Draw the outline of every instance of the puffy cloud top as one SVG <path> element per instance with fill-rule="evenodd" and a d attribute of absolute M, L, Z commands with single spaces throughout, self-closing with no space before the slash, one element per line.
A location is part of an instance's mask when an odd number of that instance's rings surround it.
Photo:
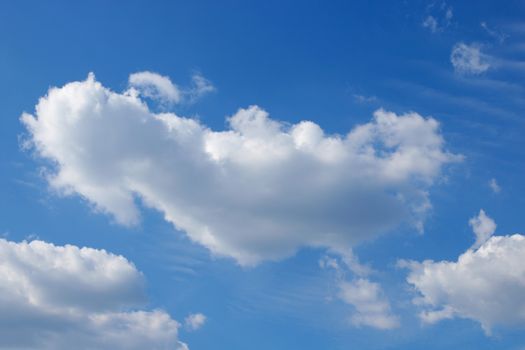
<path fill-rule="evenodd" d="M 291 126 L 272 119 L 267 112 L 256 106 L 240 110 L 228 119 L 229 130 L 213 131 L 200 122 L 170 113 L 153 113 L 139 96 L 129 91 L 122 93 L 113 92 L 90 76 L 87 80 L 70 83 L 60 88 L 53 88 L 39 101 L 34 115 L 24 114 L 21 119 L 29 132 L 29 140 L 41 157 L 51 160 L 56 165 L 48 179 L 52 186 L 68 194 L 77 193 L 95 205 L 98 210 L 112 214 L 120 224 L 131 225 L 138 223 L 140 215 L 134 200 L 138 197 L 147 205 L 164 213 L 165 218 L 195 241 L 207 247 L 216 254 L 235 258 L 240 264 L 254 264 L 264 259 L 278 259 L 291 254 L 301 246 L 323 246 L 339 250 L 388 231 L 405 222 L 422 229 L 424 216 L 429 207 L 428 189 L 439 177 L 443 165 L 461 158 L 446 152 L 437 120 L 414 113 L 399 115 L 379 109 L 369 123 L 357 126 L 345 135 L 328 135 L 314 122 L 306 120 Z"/>
<path fill-rule="evenodd" d="M 414 286 L 420 295 L 414 302 L 424 308 L 420 316 L 424 322 L 433 323 L 443 319 L 457 317 L 467 318 L 480 322 L 486 333 L 490 334 L 493 326 L 525 326 L 525 268 L 523 261 L 525 254 L 525 236 L 518 234 L 507 236 L 493 236 L 484 240 L 478 249 L 468 249 L 465 253 L 461 254 L 456 262 L 427 260 L 423 262 L 403 262 L 410 270 L 407 281 Z M 479 228 L 478 224 L 473 224 L 475 231 Z"/>
<path fill-rule="evenodd" d="M 163 311 L 131 311 L 145 304 L 143 275 L 125 258 L 99 250 L 68 245 L 57 246 L 41 241 L 15 243 L 0 239 L 0 310 L 0 349 L 123 349 L 187 349 L 185 345 L 177 340 L 179 324 Z"/>

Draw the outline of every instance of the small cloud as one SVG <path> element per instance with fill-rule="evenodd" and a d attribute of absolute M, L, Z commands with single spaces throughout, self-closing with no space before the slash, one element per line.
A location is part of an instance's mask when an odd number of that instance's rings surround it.
<path fill-rule="evenodd" d="M 508 37 L 508 35 L 494 28 L 490 28 L 487 24 L 486 22 L 481 22 L 480 25 L 485 31 L 488 35 L 497 40 L 500 44 L 504 42 Z"/>
<path fill-rule="evenodd" d="M 129 77 L 129 85 L 145 97 L 157 100 L 166 103 L 176 103 L 180 102 L 182 98 L 182 94 L 178 86 L 173 83 L 172 82 L 169 77 L 148 71 L 144 71 L 131 74 Z"/>
<path fill-rule="evenodd" d="M 488 70 L 491 66 L 489 62 L 491 57 L 481 52 L 481 47 L 477 44 L 472 44 L 468 45 L 464 43 L 460 42 L 453 47 L 450 58 L 452 64 L 456 72 L 466 74 L 478 75 Z"/>
<path fill-rule="evenodd" d="M 493 235 L 495 231 L 497 226 L 494 220 L 486 215 L 483 209 L 481 209 L 477 217 L 474 217 L 469 220 L 469 224 L 472 228 L 474 233 L 476 236 L 476 241 L 472 247 L 473 249 L 477 249 L 482 245 Z"/>
<path fill-rule="evenodd" d="M 138 94 L 156 101 L 162 104 L 167 105 L 182 103 L 193 103 L 206 94 L 216 90 L 212 83 L 199 73 L 193 75 L 191 86 L 186 88 L 181 88 L 172 82 L 170 78 L 150 71 L 144 71 L 131 74 L 129 77 L 129 83 L 130 89 L 127 93 L 134 94 Z"/>
<path fill-rule="evenodd" d="M 323 269 L 333 269 L 335 272 L 335 283 L 338 291 L 335 298 L 350 306 L 353 310 L 350 316 L 350 321 L 353 326 L 358 327 L 365 326 L 383 330 L 387 330 L 399 327 L 399 318 L 392 312 L 390 304 L 379 283 L 373 282 L 364 276 L 372 272 L 370 267 L 361 264 L 351 250 L 346 251 L 332 252 L 338 256 L 333 256 L 324 255 L 319 261 L 319 266 Z M 349 280 L 345 277 L 349 274 L 359 276 Z M 328 300 L 333 300 L 333 297 L 329 297 Z"/>
<path fill-rule="evenodd" d="M 320 268 L 325 269 L 331 268 L 337 270 L 339 270 L 340 269 L 337 259 L 328 256 L 324 256 L 319 260 L 319 264 Z"/>
<path fill-rule="evenodd" d="M 496 194 L 501 192 L 501 188 L 499 184 L 497 182 L 495 178 L 492 178 L 489 182 L 489 186 L 494 193 L 496 193 Z"/>
<path fill-rule="evenodd" d="M 446 28 L 450 26 L 453 16 L 453 7 L 449 6 L 444 2 L 439 7 L 431 6 L 427 9 L 427 13 L 432 12 L 423 20 L 422 25 L 423 27 L 428 29 L 433 33 L 443 32 Z"/>
<path fill-rule="evenodd" d="M 449 7 L 446 11 L 445 15 L 445 19 L 450 22 L 451 18 L 452 20 L 453 15 L 453 11 L 452 7 Z"/>
<path fill-rule="evenodd" d="M 205 323 L 207 319 L 207 318 L 204 314 L 200 313 L 195 313 L 197 314 L 191 314 L 186 317 L 184 323 L 185 324 L 185 328 L 190 331 L 194 331 L 200 329 Z"/>
<path fill-rule="evenodd" d="M 372 103 L 377 101 L 378 100 L 376 96 L 367 96 L 359 94 L 354 94 L 352 95 L 355 101 L 359 103 Z"/>
<path fill-rule="evenodd" d="M 357 327 L 364 326 L 385 330 L 397 328 L 400 324 L 399 319 L 396 315 L 392 314 L 390 304 L 387 299 L 383 296 L 383 292 L 379 284 L 363 278 L 359 278 L 352 281 L 341 281 L 339 285 L 340 290 L 339 297 L 342 301 L 353 306 L 355 311 L 351 318 L 352 324 Z"/>
<path fill-rule="evenodd" d="M 212 83 L 207 79 L 198 73 L 192 76 L 192 84 L 191 88 L 186 91 L 185 94 L 188 95 L 189 102 L 193 102 L 205 95 L 209 93 L 214 92 L 216 89 Z"/>
<path fill-rule="evenodd" d="M 423 27 L 428 28 L 432 33 L 436 33 L 438 30 L 439 29 L 437 21 L 434 17 L 429 15 L 422 23 Z"/>

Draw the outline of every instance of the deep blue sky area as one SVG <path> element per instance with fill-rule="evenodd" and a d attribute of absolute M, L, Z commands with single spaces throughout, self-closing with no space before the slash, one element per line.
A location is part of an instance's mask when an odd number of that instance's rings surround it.
<path fill-rule="evenodd" d="M 501 349 L 517 350 L 525 348 L 524 320 L 510 326 L 495 324 L 491 335 L 485 333 L 476 317 L 456 317 L 425 325 L 418 316 L 420 309 L 413 301 L 415 290 L 406 280 L 408 271 L 397 264 L 399 259 L 422 261 L 426 259 L 455 261 L 476 240 L 468 223 L 482 208 L 497 223 L 496 236 L 524 232 L 525 115 L 525 1 L 186 1 L 19 1 L 0 3 L 0 234 L 10 242 L 38 239 L 58 245 L 89 246 L 125 256 L 145 275 L 149 309 L 163 309 L 181 323 L 188 314 L 200 312 L 206 315 L 206 324 L 193 332 L 181 326 L 178 337 L 192 349 Z M 304 246 L 288 257 L 251 266 L 240 266 L 233 258 L 216 256 L 165 220 L 163 213 L 137 199 L 142 218 L 138 226 L 122 225 L 80 195 L 62 195 L 46 181 L 46 174 L 57 166 L 23 146 L 30 136 L 19 118 L 23 112 L 35 114 L 35 106 L 50 88 L 85 80 L 91 71 L 102 85 L 120 94 L 128 88 L 128 75 L 147 70 L 167 77 L 180 86 L 189 86 L 195 73 L 204 76 L 216 89 L 192 103 L 180 103 L 169 107 L 152 105 L 150 109 L 194 118 L 214 131 L 228 130 L 226 118 L 251 105 L 260 106 L 274 118 L 290 125 L 307 119 L 319 125 L 327 135 L 344 135 L 357 125 L 369 122 L 379 108 L 401 115 L 410 111 L 438 120 L 446 151 L 462 155 L 464 160 L 448 164 L 427 188 L 431 205 L 425 217 L 423 233 L 405 223 L 355 246 L 354 255 L 375 270 L 372 280 L 381 285 L 383 294 L 400 321 L 399 327 L 386 330 L 354 325 L 350 320 L 355 307 L 338 299 L 334 271 L 320 268 L 319 260 L 329 252 L 320 247 Z M 488 68 L 465 68 L 450 57 L 461 42 L 475 51 Z M 436 22 L 434 28 L 424 22 L 431 16 Z M 477 61 L 467 60 L 465 64 L 475 65 Z"/>

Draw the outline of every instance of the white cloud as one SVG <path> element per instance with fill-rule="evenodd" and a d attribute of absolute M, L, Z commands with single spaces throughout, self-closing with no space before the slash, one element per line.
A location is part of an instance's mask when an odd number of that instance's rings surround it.
<path fill-rule="evenodd" d="M 68 245 L 57 246 L 41 241 L 15 243 L 0 239 L 0 311 L 0 349 L 139 349 L 188 349 L 185 345 L 177 340 L 179 324 L 163 311 L 135 311 L 145 303 L 143 275 L 125 258 L 99 250 Z"/>
<path fill-rule="evenodd" d="M 399 327 L 399 321 L 398 317 L 392 314 L 390 305 L 386 298 L 382 295 L 382 291 L 380 285 L 362 277 L 351 281 L 341 281 L 339 285 L 340 291 L 339 296 L 342 301 L 353 306 L 355 311 L 351 318 L 352 324 L 356 326 L 367 326 L 385 330 Z"/>
<path fill-rule="evenodd" d="M 191 314 L 186 317 L 184 323 L 186 328 L 191 331 L 197 330 L 201 328 L 205 323 L 207 319 L 207 318 L 204 314 L 200 313 L 195 313 L 197 314 Z"/>
<path fill-rule="evenodd" d="M 375 96 L 367 96 L 359 94 L 354 94 L 352 95 L 354 99 L 354 100 L 358 102 L 359 103 L 371 103 L 379 101 L 377 100 L 379 99 Z"/>
<path fill-rule="evenodd" d="M 190 102 L 194 102 L 201 97 L 216 90 L 216 89 L 211 82 L 200 74 L 194 74 L 192 77 L 192 85 L 190 89 L 186 93 L 188 96 Z"/>
<path fill-rule="evenodd" d="M 449 6 L 444 2 L 439 6 L 430 5 L 427 9 L 427 13 L 430 12 L 430 14 L 423 20 L 422 25 L 433 33 L 443 32 L 446 28 L 450 26 L 453 16 L 453 7 Z"/>
<path fill-rule="evenodd" d="M 478 248 L 485 242 L 493 235 L 495 231 L 497 226 L 493 219 L 492 219 L 486 215 L 483 209 L 481 209 L 477 217 L 474 217 L 469 220 L 469 225 L 471 226 L 476 237 L 476 240 L 472 248 L 474 249 Z"/>
<path fill-rule="evenodd" d="M 144 71 L 131 74 L 129 77 L 129 82 L 130 90 L 126 92 L 129 95 L 140 95 L 155 100 L 160 103 L 166 105 L 174 104 L 184 102 L 189 103 L 193 103 L 203 96 L 216 90 L 210 81 L 198 73 L 192 76 L 192 83 L 190 87 L 186 88 L 181 88 L 172 82 L 170 78 L 153 72 Z"/>
<path fill-rule="evenodd" d="M 437 21 L 433 16 L 429 15 L 422 23 L 423 27 L 428 28 L 432 33 L 436 33 L 440 29 Z"/>
<path fill-rule="evenodd" d="M 29 132 L 29 140 L 39 156 L 52 161 L 55 167 L 47 175 L 51 186 L 66 195 L 78 194 L 94 205 L 97 210 L 112 214 L 120 224 L 131 225 L 139 222 L 140 214 L 135 202 L 139 198 L 146 205 L 161 211 L 168 221 L 216 254 L 235 258 L 241 264 L 255 264 L 264 259 L 279 259 L 290 255 L 303 246 L 321 246 L 343 251 L 360 242 L 386 232 L 403 223 L 409 223 L 421 230 L 426 213 L 430 207 L 428 189 L 439 178 L 443 165 L 461 159 L 447 152 L 436 120 L 413 113 L 399 115 L 379 109 L 369 123 L 357 126 L 346 135 L 326 135 L 320 126 L 310 121 L 289 125 L 271 119 L 265 111 L 255 106 L 240 110 L 228 119 L 229 130 L 214 131 L 195 120 L 180 117 L 172 113 L 152 113 L 138 95 L 127 92 L 120 94 L 107 89 L 90 76 L 87 80 L 68 84 L 61 88 L 52 88 L 36 107 L 35 116 L 24 114 L 21 119 Z"/>
<path fill-rule="evenodd" d="M 141 94 L 146 97 L 163 101 L 167 103 L 177 103 L 181 101 L 182 97 L 182 93 L 178 86 L 173 83 L 172 82 L 169 77 L 163 76 L 153 72 L 145 71 L 131 74 L 129 77 L 129 85 L 137 90 Z"/>
<path fill-rule="evenodd" d="M 508 35 L 496 29 L 493 29 L 488 26 L 486 22 L 482 21 L 479 25 L 485 30 L 487 34 L 497 40 L 500 44 L 504 42 L 508 37 Z"/>
<path fill-rule="evenodd" d="M 501 192 L 501 188 L 496 179 L 492 178 L 489 182 L 489 186 L 494 193 L 496 193 L 496 194 Z"/>
<path fill-rule="evenodd" d="M 400 263 L 411 270 L 406 280 L 412 284 L 420 295 L 414 302 L 424 309 L 420 315 L 422 320 L 427 323 L 434 323 L 444 319 L 458 317 L 471 319 L 479 322 L 486 333 L 490 335 L 494 326 L 525 326 L 525 265 L 522 260 L 525 255 L 525 236 L 518 234 L 509 236 L 493 236 L 489 238 L 477 249 L 469 249 L 458 257 L 457 262 L 443 261 L 436 262 L 429 260 L 421 262 L 404 262 Z M 483 230 L 484 234 L 493 231 L 493 228 Z M 472 225 L 477 229 L 479 223 Z"/>
<path fill-rule="evenodd" d="M 319 266 L 323 269 L 332 269 L 336 272 L 335 279 L 335 283 L 337 287 L 337 298 L 352 307 L 353 311 L 350 317 L 351 324 L 357 327 L 365 326 L 385 330 L 397 328 L 400 324 L 399 319 L 392 311 L 388 300 L 384 294 L 380 285 L 364 277 L 372 273 L 371 268 L 360 263 L 350 250 L 343 255 L 333 256 L 324 255 L 319 261 Z M 349 271 L 353 274 L 359 276 L 350 280 L 346 276 Z"/>
<path fill-rule="evenodd" d="M 491 58 L 487 55 L 481 52 L 481 47 L 476 44 L 472 44 L 468 45 L 464 43 L 457 43 L 453 48 L 450 56 L 451 62 L 455 70 L 456 71 L 463 74 L 471 74 L 475 75 L 480 74 L 488 70 L 491 66 L 490 62 Z"/>

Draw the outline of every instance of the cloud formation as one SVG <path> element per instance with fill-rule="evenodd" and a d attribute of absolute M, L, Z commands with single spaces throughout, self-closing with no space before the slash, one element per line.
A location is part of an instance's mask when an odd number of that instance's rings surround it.
<path fill-rule="evenodd" d="M 384 330 L 393 329 L 399 327 L 400 323 L 399 318 L 392 312 L 390 304 L 384 293 L 379 283 L 373 282 L 366 277 L 372 272 L 369 266 L 362 265 L 350 251 L 344 255 L 338 254 L 334 257 L 327 255 L 320 259 L 319 266 L 323 269 L 332 269 L 335 273 L 335 282 L 337 291 L 336 298 L 346 304 L 351 306 L 353 310 L 350 316 L 350 321 L 353 326 L 358 327 L 364 326 Z M 355 276 L 349 280 L 346 275 L 349 271 Z"/>
<path fill-rule="evenodd" d="M 489 56 L 481 52 L 481 45 L 473 44 L 468 45 L 462 42 L 455 45 L 452 50 L 450 58 L 452 64 L 456 72 L 466 74 L 478 75 L 488 70 L 491 66 Z"/>
<path fill-rule="evenodd" d="M 144 71 L 131 74 L 129 77 L 129 85 L 137 90 L 143 96 L 171 103 L 177 103 L 181 101 L 182 97 L 182 93 L 179 87 L 173 83 L 169 77 L 163 76 L 153 72 Z"/>
<path fill-rule="evenodd" d="M 34 115 L 24 114 L 21 119 L 29 132 L 29 142 L 40 157 L 50 160 L 54 164 L 47 177 L 51 186 L 66 195 L 77 194 L 94 205 L 97 210 L 111 214 L 120 224 L 133 225 L 140 221 L 140 214 L 135 202 L 138 198 L 146 205 L 162 212 L 168 221 L 217 255 L 233 257 L 241 264 L 250 265 L 265 259 L 279 259 L 290 255 L 303 246 L 316 246 L 342 250 L 407 223 L 421 230 L 430 204 L 428 190 L 440 176 L 443 166 L 461 158 L 446 151 L 437 120 L 414 113 L 399 115 L 379 109 L 369 123 L 357 126 L 345 135 L 326 135 L 320 126 L 310 121 L 290 125 L 271 119 L 267 112 L 256 106 L 240 110 L 228 119 L 229 130 L 213 131 L 200 122 L 170 113 L 153 113 L 139 95 L 129 92 L 117 93 L 105 87 L 90 75 L 87 80 L 69 83 L 60 88 L 53 88 L 39 101 Z"/>
<path fill-rule="evenodd" d="M 392 314 L 390 305 L 388 301 L 383 295 L 382 289 L 379 284 L 364 278 L 359 278 L 349 281 L 341 281 L 339 285 L 340 290 L 339 297 L 344 302 L 353 306 L 355 311 L 351 317 L 352 324 L 356 326 L 367 326 L 384 330 L 393 329 L 399 327 L 399 321 L 398 317 Z"/>
<path fill-rule="evenodd" d="M 132 73 L 129 77 L 128 82 L 130 89 L 127 94 L 137 94 L 157 101 L 164 105 L 168 105 L 184 102 L 189 103 L 193 103 L 203 96 L 216 90 L 211 82 L 200 74 L 193 74 L 191 86 L 187 88 L 181 88 L 177 85 L 173 83 L 169 77 L 160 75 L 160 74 L 148 71 Z"/>
<path fill-rule="evenodd" d="M 185 326 L 188 330 L 193 331 L 200 329 L 206 322 L 207 318 L 204 314 L 200 313 L 195 313 L 197 314 L 191 314 L 186 317 L 184 321 Z"/>
<path fill-rule="evenodd" d="M 495 231 L 497 226 L 494 220 L 486 215 L 484 210 L 482 208 L 479 212 L 478 216 L 474 217 L 469 220 L 469 225 L 471 226 L 476 237 L 476 241 L 472 247 L 474 249 L 478 248 L 484 243 L 493 235 Z"/>
<path fill-rule="evenodd" d="M 434 323 L 444 319 L 458 317 L 471 319 L 480 323 L 486 334 L 490 334 L 494 326 L 525 326 L 525 265 L 522 260 L 525 255 L 525 236 L 520 234 L 506 236 L 492 236 L 485 241 L 476 249 L 469 249 L 458 257 L 457 262 L 428 260 L 421 262 L 403 262 L 400 264 L 410 269 L 407 281 L 415 288 L 420 296 L 413 301 L 423 309 L 420 316 L 424 323 Z M 487 226 L 486 222 L 491 219 L 481 212 L 472 224 L 478 238 L 492 232 L 495 228 L 494 222 Z"/>
<path fill-rule="evenodd" d="M 432 4 L 427 7 L 427 12 L 431 13 L 423 20 L 422 25 L 433 33 L 443 32 L 446 28 L 450 26 L 453 16 L 453 8 L 444 2 L 438 5 Z"/>
<path fill-rule="evenodd" d="M 493 178 L 489 180 L 489 186 L 493 192 L 493 193 L 497 194 L 501 192 L 501 188 L 499 184 L 495 178 Z"/>
<path fill-rule="evenodd" d="M 68 245 L 57 246 L 41 241 L 15 243 L 0 239 L 0 307 L 0 349 L 108 349 L 187 349 L 186 345 L 178 341 L 179 324 L 163 311 L 136 311 L 146 303 L 143 276 L 131 263 L 121 256 L 116 256 L 105 251 Z"/>

